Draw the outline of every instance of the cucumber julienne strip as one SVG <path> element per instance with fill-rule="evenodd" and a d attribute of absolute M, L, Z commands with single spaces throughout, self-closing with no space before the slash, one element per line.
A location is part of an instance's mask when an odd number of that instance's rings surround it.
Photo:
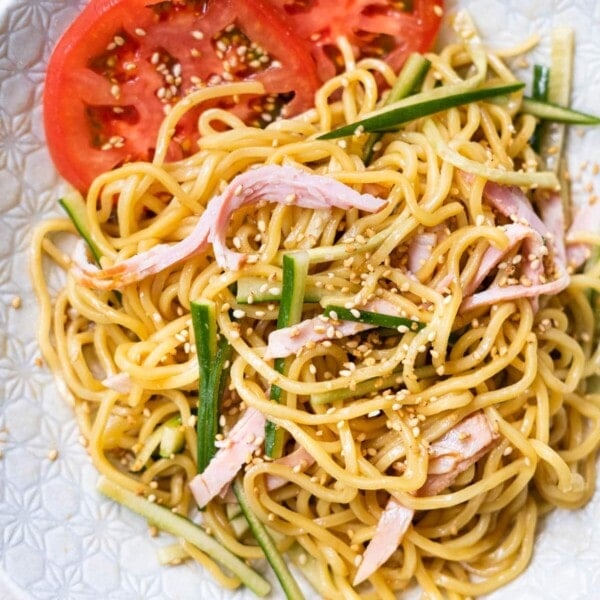
<path fill-rule="evenodd" d="M 387 115 L 391 112 L 413 106 L 427 100 L 434 103 L 450 96 L 459 97 L 480 87 L 484 82 L 487 72 L 487 59 L 484 46 L 470 15 L 467 11 L 459 11 L 453 21 L 453 26 L 457 34 L 462 40 L 469 55 L 475 67 L 475 73 L 466 79 L 457 83 L 441 87 L 397 101 L 372 112 L 366 119 L 377 119 L 382 115 Z M 321 139 L 332 139 L 354 134 L 363 121 L 360 121 L 320 136 Z M 364 127 L 363 132 L 374 132 L 378 129 L 387 130 L 390 124 L 383 124 L 382 126 L 371 129 Z M 348 129 L 347 133 L 336 133 L 342 129 Z M 403 121 L 411 120 L 419 117 L 412 117 Z M 392 122 L 391 127 L 400 124 Z"/>
<path fill-rule="evenodd" d="M 373 378 L 357 383 L 353 389 L 347 388 L 338 389 L 311 395 L 310 400 L 312 404 L 319 405 L 330 403 L 340 400 L 344 400 L 364 396 L 370 393 L 385 389 L 390 387 L 399 386 L 403 381 L 401 372 L 397 372 L 386 376 Z"/>
<path fill-rule="evenodd" d="M 533 70 L 532 99 L 537 101 L 546 102 L 548 98 L 549 76 L 549 71 L 548 67 L 542 65 L 536 64 Z M 538 153 L 540 152 L 540 147 L 542 136 L 543 123 L 538 123 L 531 138 L 530 143 L 533 149 Z"/>
<path fill-rule="evenodd" d="M 66 212 L 79 234 L 86 243 L 95 262 L 99 265 L 102 253 L 91 237 L 88 221 L 86 206 L 81 196 L 73 194 L 66 198 L 62 198 L 58 200 L 59 204 Z"/>
<path fill-rule="evenodd" d="M 236 575 L 242 582 L 258 596 L 263 597 L 270 593 L 271 587 L 267 581 L 238 557 L 229 551 L 192 521 L 174 513 L 167 508 L 148 501 L 143 497 L 119 486 L 107 478 L 103 476 L 98 481 L 97 488 L 101 493 L 145 518 L 162 530 L 184 539 L 195 546 Z"/>
<path fill-rule="evenodd" d="M 232 487 L 235 495 L 253 534 L 279 581 L 288 600 L 303 600 L 304 596 L 288 567 L 263 523 L 254 514 L 251 509 L 246 496 L 242 485 L 237 478 L 233 483 Z"/>
<path fill-rule="evenodd" d="M 231 348 L 224 335 L 217 339 L 216 308 L 214 302 L 210 300 L 203 299 L 189 303 L 196 344 L 199 369 L 199 399 L 197 427 L 198 472 L 202 473 L 208 465 L 216 450 L 214 445 L 215 437 L 218 432 L 219 410 L 220 401 L 224 383 L 224 367 L 231 355 Z"/>
<path fill-rule="evenodd" d="M 511 171 L 494 168 L 467 158 L 449 146 L 432 120 L 428 119 L 423 126 L 423 131 L 432 143 L 438 156 L 455 167 L 469 173 L 483 177 L 487 180 L 508 185 L 516 185 L 526 187 L 536 187 L 554 189 L 558 189 L 559 182 L 555 174 L 549 171 L 528 173 L 530 172 Z"/>
<path fill-rule="evenodd" d="M 391 329 L 405 328 L 408 330 L 417 331 L 426 326 L 420 322 L 406 318 L 369 311 L 354 309 L 348 309 L 341 306 L 333 305 L 327 305 L 324 310 L 324 314 L 331 318 L 370 324 L 380 327 L 393 328 Z"/>
<path fill-rule="evenodd" d="M 567 108 L 551 102 L 538 100 L 534 98 L 524 97 L 522 104 L 522 112 L 535 116 L 539 118 L 557 123 L 583 125 L 596 125 L 600 124 L 600 117 Z"/>
<path fill-rule="evenodd" d="M 386 99 L 385 104 L 387 106 L 406 97 L 415 94 L 420 87 L 431 65 L 431 62 L 418 53 L 412 53 L 408 57 Z M 371 162 L 375 145 L 379 140 L 383 134 L 381 133 L 372 133 L 364 145 L 363 150 L 363 162 L 367 165 Z"/>
<path fill-rule="evenodd" d="M 512 83 L 479 88 L 457 93 L 452 86 L 437 88 L 432 91 L 420 93 L 395 103 L 359 121 L 341 127 L 321 135 L 318 139 L 333 139 L 353 135 L 358 132 L 374 132 L 391 129 L 407 122 L 424 117 L 452 108 L 488 98 L 505 95 L 519 91 L 525 86 L 522 82 Z"/>
<path fill-rule="evenodd" d="M 162 424 L 153 431 L 146 439 L 142 447 L 130 467 L 130 471 L 137 472 L 144 468 L 144 467 L 158 447 L 159 453 L 161 457 L 168 457 L 172 454 L 180 452 L 185 442 L 185 438 L 183 433 L 180 429 L 181 425 L 181 420 L 180 416 L 175 416 Z"/>
<path fill-rule="evenodd" d="M 556 105 L 565 107 L 569 106 L 571 94 L 573 71 L 574 45 L 574 31 L 567 27 L 558 27 L 552 30 L 551 45 L 551 61 L 547 100 Z M 540 147 L 540 153 L 545 164 L 545 168 L 559 174 L 561 166 L 566 135 L 566 128 L 563 123 L 552 122 L 544 124 Z"/>
<path fill-rule="evenodd" d="M 278 328 L 283 328 L 296 324 L 301 321 L 309 264 L 309 255 L 304 250 L 283 255 L 283 274 L 280 306 L 277 324 Z M 283 449 L 285 431 L 281 429 L 272 422 L 267 420 L 265 431 L 265 453 L 272 458 L 277 458 L 281 456 Z M 281 403 L 283 398 L 282 390 L 278 386 L 272 385 L 270 395 L 271 400 Z M 286 359 L 276 359 L 274 366 L 277 371 L 284 373 L 286 369 Z"/>

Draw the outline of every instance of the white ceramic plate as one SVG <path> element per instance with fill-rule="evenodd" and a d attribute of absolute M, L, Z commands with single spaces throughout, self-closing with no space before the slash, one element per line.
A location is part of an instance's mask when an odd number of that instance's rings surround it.
<path fill-rule="evenodd" d="M 58 211 L 56 201 L 62 186 L 44 147 L 40 101 L 45 63 L 55 41 L 83 3 L 76 0 L 0 0 L 0 447 L 3 457 L 0 461 L 0 598 L 64 599 L 76 600 L 105 598 L 131 600 L 250 598 L 250 592 L 224 593 L 199 566 L 159 567 L 155 548 L 170 542 L 166 534 L 152 540 L 143 521 L 95 493 L 96 474 L 78 440 L 78 433 L 70 408 L 57 390 L 47 370 L 35 365 L 40 354 L 36 342 L 36 307 L 27 273 L 28 247 L 32 225 Z M 547 36 L 554 25 L 570 25 L 577 31 L 576 81 L 573 104 L 583 110 L 600 113 L 600 3 L 593 0 L 447 0 L 447 13 L 459 6 L 469 8 L 490 46 L 506 47 L 536 31 L 545 38 L 531 60 L 540 62 L 548 51 Z M 533 563 L 519 579 L 493 596 L 497 600 L 513 599 L 574 600 L 600 598 L 600 494 L 583 511 L 554 513 L 539 530 Z M 573 133 L 570 142 L 571 169 L 576 177 L 574 192 L 584 198 L 590 185 L 600 191 L 600 179 L 593 175 L 593 164 L 600 161 L 600 130 Z M 51 462 L 46 456 L 50 449 L 58 450 L 58 459 Z M 17 296 L 22 298 L 22 307 L 16 310 L 10 303 Z"/>

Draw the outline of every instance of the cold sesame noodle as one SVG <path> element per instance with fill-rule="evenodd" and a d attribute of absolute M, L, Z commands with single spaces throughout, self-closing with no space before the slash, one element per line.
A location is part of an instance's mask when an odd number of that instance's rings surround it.
<path fill-rule="evenodd" d="M 189 302 L 203 298 L 216 302 L 219 332 L 233 346 L 229 386 L 224 395 L 217 447 L 227 450 L 230 430 L 254 408 L 288 433 L 283 460 L 265 460 L 259 438 L 243 470 L 243 485 L 253 511 L 274 533 L 279 548 L 302 567 L 322 598 L 393 598 L 414 583 L 432 597 L 462 598 L 487 594 L 522 573 L 530 559 L 538 517 L 555 507 L 578 508 L 588 501 L 594 490 L 596 450 L 600 441 L 600 397 L 589 384 L 599 353 L 592 340 L 597 329 L 589 291 L 598 288 L 599 265 L 573 276 L 563 235 L 546 216 L 558 209 L 529 142 L 536 119 L 519 113 L 519 94 L 505 102 L 478 102 L 414 121 L 380 138 L 369 166 L 361 158 L 367 135 L 358 133 L 341 141 L 317 139 L 318 134 L 361 118 L 379 107 L 378 79 L 393 84 L 396 74 L 373 58 L 355 64 L 344 41 L 340 42 L 348 70 L 321 86 L 312 110 L 296 118 L 274 122 L 263 129 L 248 127 L 224 110 L 208 109 L 199 120 L 200 152 L 178 163 L 163 162 L 175 124 L 191 105 L 210 98 L 257 93 L 260 84 L 240 83 L 205 88 L 177 104 L 162 124 L 153 163 L 131 163 L 97 177 L 85 199 L 91 235 L 102 256 L 100 271 L 78 258 L 75 268 L 62 243 L 75 229 L 67 219 L 45 221 L 34 236 L 33 278 L 41 309 L 40 343 L 47 363 L 66 383 L 94 466 L 115 484 L 184 515 L 193 515 L 195 504 L 189 485 L 197 474 L 195 418 L 198 395 L 198 372 Z M 191 237 L 211 199 L 236 197 L 228 185 L 239 176 L 257 177 L 272 165 L 342 183 L 362 197 L 386 200 L 379 210 L 302 205 L 267 195 L 226 215 L 226 245 L 243 256 L 239 270 L 222 267 L 213 250 L 214 224 L 201 247 L 163 264 L 164 254 Z M 282 253 L 305 249 L 310 261 L 308 284 L 320 298 L 304 304 L 302 319 L 312 328 L 305 339 L 297 328 L 283 335 L 294 348 L 281 351 L 268 336 L 276 329 Z M 471 35 L 427 58 L 433 63 L 422 89 L 459 84 L 476 74 L 490 84 L 516 80 L 501 58 L 474 50 Z M 220 542 L 245 561 L 263 556 L 247 531 L 234 528 L 226 493 L 211 498 L 201 521 Z M 322 316 L 325 303 L 406 317 L 419 326 L 352 330 L 338 315 Z M 179 417 L 185 440 L 182 449 L 164 458 L 156 454 L 152 434 L 172 417 Z M 187 541 L 171 555 L 198 560 L 228 589 L 240 583 Z M 274 369 L 272 358 L 290 353 L 286 376 Z M 285 402 L 279 405 L 268 398 L 272 383 L 283 389 Z M 259 281 L 254 293 L 235 296 L 243 281 Z M 66 284 L 56 287 L 55 266 L 66 273 Z M 384 541 L 393 546 L 375 556 Z"/>

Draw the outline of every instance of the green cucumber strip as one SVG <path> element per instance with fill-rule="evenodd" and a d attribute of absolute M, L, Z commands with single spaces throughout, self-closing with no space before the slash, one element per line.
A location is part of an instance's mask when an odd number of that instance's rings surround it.
<path fill-rule="evenodd" d="M 283 255 L 283 262 L 282 291 L 277 324 L 277 328 L 284 328 L 299 323 L 302 318 L 302 312 L 309 266 L 309 255 L 304 250 Z M 282 455 L 285 438 L 285 431 L 268 419 L 265 428 L 265 453 L 272 458 L 278 458 Z M 270 399 L 280 404 L 283 400 L 282 389 L 275 385 L 271 385 Z M 274 368 L 281 373 L 286 373 L 286 359 L 275 359 Z"/>
<path fill-rule="evenodd" d="M 391 104 L 415 93 L 419 90 L 427 73 L 431 66 L 431 62 L 418 53 L 411 53 L 402 68 L 386 99 L 384 106 L 388 106 Z M 375 144 L 382 138 L 383 133 L 377 132 L 370 135 L 363 148 L 363 162 L 367 165 L 371 162 L 373 155 Z"/>
<path fill-rule="evenodd" d="M 256 540 L 263 551 L 267 560 L 271 566 L 288 600 L 304 600 L 304 596 L 278 549 L 263 523 L 258 519 L 251 509 L 247 499 L 242 485 L 238 479 L 235 479 L 232 486 L 235 495 L 251 530 Z"/>
<path fill-rule="evenodd" d="M 457 93 L 452 85 L 417 94 L 394 103 L 359 121 L 341 127 L 321 135 L 318 139 L 333 139 L 353 135 L 358 132 L 375 132 L 399 126 L 404 123 L 427 116 L 455 107 L 486 99 L 517 92 L 524 87 L 524 83 L 520 82 L 490 86 Z"/>
<path fill-rule="evenodd" d="M 210 300 L 203 299 L 190 302 L 190 308 L 197 352 L 199 371 L 199 388 L 197 430 L 198 473 L 203 472 L 216 452 L 214 444 L 219 425 L 220 400 L 224 389 L 226 374 L 225 364 L 230 360 L 232 350 L 225 336 L 217 336 L 216 311 L 215 303 Z"/>
<path fill-rule="evenodd" d="M 565 107 L 569 107 L 572 87 L 574 50 L 574 33 L 572 29 L 567 27 L 558 27 L 552 30 L 551 45 L 551 53 L 550 74 L 547 101 L 556 105 Z M 560 123 L 556 120 L 549 122 L 544 124 L 540 148 L 540 154 L 545 164 L 545 168 L 552 171 L 556 174 L 560 172 L 566 135 L 566 128 L 564 123 Z"/>
<path fill-rule="evenodd" d="M 102 253 L 93 240 L 91 236 L 85 201 L 80 195 L 72 194 L 67 198 L 62 198 L 58 200 L 59 204 L 66 212 L 79 234 L 86 243 L 94 260 L 99 265 Z"/>
<path fill-rule="evenodd" d="M 164 458 L 167 458 L 174 454 L 181 452 L 185 443 L 185 438 L 184 434 L 181 430 L 181 417 L 175 416 L 159 426 L 150 434 L 130 467 L 130 471 L 135 472 L 142 470 L 150 459 L 156 450 L 159 449 L 159 455 Z"/>
<path fill-rule="evenodd" d="M 236 539 L 241 539 L 247 532 L 249 528 L 248 522 L 246 518 L 243 514 L 241 514 L 229 520 L 229 523 L 235 535 Z"/>
<path fill-rule="evenodd" d="M 364 323 L 387 328 L 396 329 L 405 327 L 412 331 L 417 331 L 423 328 L 425 324 L 411 319 L 369 311 L 354 309 L 349 309 L 336 305 L 327 305 L 324 309 L 324 314 L 331 318 L 342 320 Z"/>
<path fill-rule="evenodd" d="M 128 469 L 132 472 L 137 472 L 142 470 L 150 459 L 152 455 L 159 446 L 163 435 L 162 426 L 160 426 L 151 433 L 145 441 L 134 461 Z"/>
<path fill-rule="evenodd" d="M 524 97 L 522 104 L 521 112 L 530 114 L 544 120 L 565 124 L 588 125 L 596 125 L 600 124 L 600 117 L 582 112 L 555 104 L 551 102 L 543 101 L 534 98 Z"/>
<path fill-rule="evenodd" d="M 281 283 L 269 283 L 266 279 L 258 277 L 242 277 L 237 281 L 236 300 L 239 304 L 277 302 L 281 299 Z M 318 302 L 322 297 L 325 292 L 322 288 L 318 288 L 307 280 L 304 297 L 304 303 L 311 303 Z"/>
<path fill-rule="evenodd" d="M 535 187 L 553 189 L 559 189 L 559 181 L 555 173 L 551 171 L 530 172 L 514 171 L 491 167 L 466 157 L 450 147 L 444 139 L 434 122 L 429 119 L 423 124 L 423 131 L 434 147 L 437 155 L 457 168 L 469 173 L 480 176 L 488 180 L 507 185 L 514 185 L 526 187 Z"/>
<path fill-rule="evenodd" d="M 550 71 L 548 66 L 536 64 L 534 66 L 533 75 L 532 96 L 533 98 L 544 102 L 548 100 L 549 84 Z"/>
<path fill-rule="evenodd" d="M 549 77 L 550 72 L 548 67 L 541 65 L 535 64 L 533 71 L 532 96 L 533 100 L 547 102 L 548 97 Z M 543 123 L 538 123 L 531 138 L 530 143 L 535 152 L 539 153 L 542 136 Z M 523 112 L 527 112 L 525 109 Z"/>
<path fill-rule="evenodd" d="M 353 389 L 345 388 L 310 395 L 310 400 L 312 404 L 317 405 L 332 403 L 336 401 L 359 397 L 363 397 L 370 393 L 400 385 L 402 382 L 402 374 L 400 372 L 381 377 L 372 378 L 358 383 Z"/>
<path fill-rule="evenodd" d="M 574 47 L 574 32 L 572 28 L 568 27 L 557 27 L 552 30 L 551 47 L 551 64 L 548 93 L 548 100 L 563 106 L 568 106 L 570 101 L 572 86 L 573 69 Z"/>
<path fill-rule="evenodd" d="M 163 458 L 168 458 L 175 454 L 181 453 L 185 445 L 185 437 L 180 416 L 176 416 L 163 424 L 162 429 L 162 434 L 159 447 L 159 455 Z"/>
<path fill-rule="evenodd" d="M 216 354 L 217 338 L 216 310 L 215 303 L 210 300 L 202 299 L 190 302 L 190 309 L 194 331 L 199 365 L 201 370 L 210 373 L 212 369 L 212 363 Z"/>
<path fill-rule="evenodd" d="M 265 597 L 271 590 L 271 586 L 262 576 L 248 566 L 246 562 L 229 551 L 197 525 L 188 519 L 173 512 L 168 508 L 149 501 L 142 496 L 121 487 L 102 475 L 98 481 L 97 488 L 99 492 L 143 517 L 160 529 L 183 539 L 192 544 L 229 570 L 259 597 Z"/>

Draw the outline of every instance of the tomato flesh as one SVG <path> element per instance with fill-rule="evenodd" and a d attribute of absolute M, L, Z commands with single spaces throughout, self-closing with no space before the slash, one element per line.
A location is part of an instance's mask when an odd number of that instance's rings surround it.
<path fill-rule="evenodd" d="M 410 53 L 416 51 L 422 52 L 430 49 L 439 29 L 443 7 L 443 0 L 415 0 L 411 2 L 390 0 L 337 0 L 333 2 L 326 0 L 270 0 L 293 26 L 300 37 L 310 43 L 320 78 L 324 81 L 338 73 L 343 66 L 336 43 L 337 37 L 344 36 L 352 44 L 356 58 L 370 56 L 385 59 L 395 71 L 399 70 Z"/>
<path fill-rule="evenodd" d="M 132 160 L 152 160 L 157 131 L 169 107 L 193 90 L 227 81 L 260 80 L 269 94 L 266 98 L 251 98 L 237 106 L 230 101 L 220 103 L 251 123 L 268 113 L 274 104 L 284 105 L 287 116 L 310 108 L 319 81 L 307 46 L 294 35 L 277 11 L 265 0 L 226 0 L 155 2 L 144 0 L 92 0 L 59 41 L 48 66 L 44 97 L 44 121 L 49 150 L 60 173 L 78 189 L 85 191 L 96 175 Z M 197 149 L 196 119 L 204 104 L 181 122 L 169 150 L 169 160 L 180 158 Z"/>

